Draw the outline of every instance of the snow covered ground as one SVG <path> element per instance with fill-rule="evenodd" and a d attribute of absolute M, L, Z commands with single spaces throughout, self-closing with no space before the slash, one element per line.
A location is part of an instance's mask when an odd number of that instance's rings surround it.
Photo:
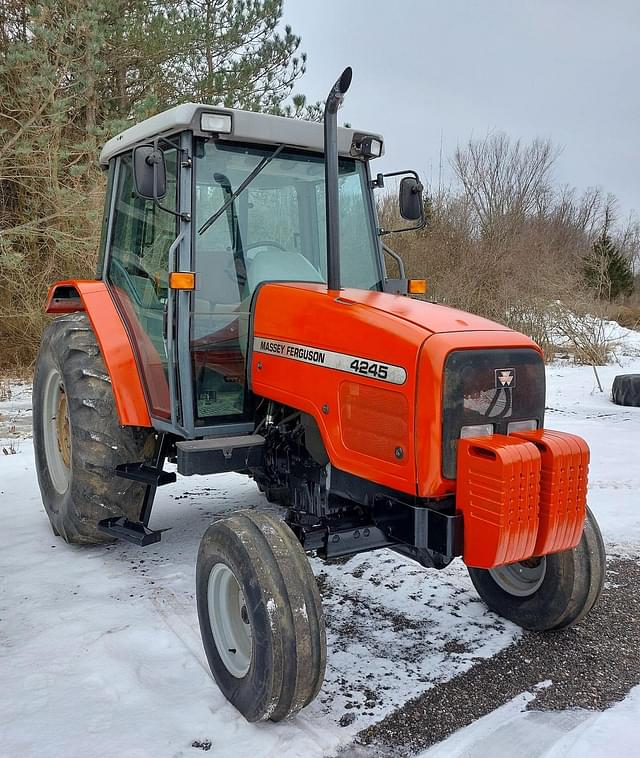
<path fill-rule="evenodd" d="M 640 755 L 640 686 L 634 688 L 626 699 L 603 712 L 585 710 L 551 711 L 526 710 L 527 705 L 535 704 L 535 693 L 527 692 L 426 751 L 417 758 L 485 758 L 489 755 L 507 758 L 514 756 L 521 758 L 634 758 Z"/>
<path fill-rule="evenodd" d="M 0 756 L 114 756 L 130 758 L 197 755 L 210 744 L 211 754 L 239 758 L 327 756 L 348 745 L 360 730 L 382 719 L 407 700 L 454 677 L 513 643 L 521 630 L 487 611 L 475 594 L 461 561 L 440 572 L 428 571 L 388 551 L 358 556 L 339 566 L 312 561 L 323 592 L 329 647 L 326 682 L 317 701 L 289 723 L 248 725 L 224 699 L 211 679 L 200 641 L 194 596 L 195 558 L 199 539 L 214 516 L 241 508 L 266 506 L 252 482 L 238 475 L 183 479 L 159 491 L 151 525 L 167 529 L 161 542 L 143 550 L 122 542 L 106 548 L 72 547 L 53 537 L 40 500 L 30 439 L 20 439 L 17 455 L 0 455 L 0 745 Z M 640 556 L 640 409 L 619 408 L 607 398 L 615 374 L 640 371 L 640 335 L 627 335 L 620 366 L 598 369 L 606 393 L 598 393 L 592 368 L 558 364 L 548 368 L 548 426 L 584 435 L 592 449 L 590 499 L 611 553 L 637 560 Z M 580 711 L 541 713 L 523 710 L 537 693 L 529 691 L 426 752 L 427 756 L 610 756 L 614 738 L 620 755 L 639 755 L 640 690 L 636 687 L 626 700 L 602 714 Z M 28 392 L 21 388 L 13 399 L 0 402 L 5 425 L 0 435 L 2 443 L 20 436 L 29 412 Z M 12 432 L 12 418 L 21 421 Z"/>

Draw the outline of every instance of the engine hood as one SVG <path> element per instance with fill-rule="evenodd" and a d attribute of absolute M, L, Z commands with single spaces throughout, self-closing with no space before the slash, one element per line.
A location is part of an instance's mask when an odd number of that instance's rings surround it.
<path fill-rule="evenodd" d="M 383 293 L 354 290 L 330 291 L 322 284 L 266 282 L 258 288 L 253 298 L 248 359 L 248 383 L 255 394 L 311 415 L 318 425 L 329 459 L 336 468 L 406 493 L 438 497 L 449 493 L 452 485 L 445 483 L 440 474 L 440 454 L 442 421 L 441 402 L 445 360 L 450 352 L 461 350 L 491 350 L 499 348 L 537 348 L 528 337 L 485 319 L 442 306 Z M 417 471 L 416 461 L 421 458 L 433 463 L 433 471 Z"/>
<path fill-rule="evenodd" d="M 489 331 L 512 332 L 508 327 L 476 315 L 442 305 L 386 293 L 353 289 L 345 289 L 340 292 L 340 302 L 362 305 L 380 312 L 390 314 L 421 328 L 430 334 L 478 331 Z M 305 289 L 323 294 L 327 293 L 326 285 L 296 282 L 290 285 L 296 288 Z"/>

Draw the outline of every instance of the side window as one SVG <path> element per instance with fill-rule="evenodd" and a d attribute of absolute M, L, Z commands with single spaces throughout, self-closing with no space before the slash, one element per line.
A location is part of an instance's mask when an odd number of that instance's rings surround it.
<path fill-rule="evenodd" d="M 159 208 L 153 201 L 142 199 L 135 193 L 132 168 L 132 155 L 128 153 L 119 158 L 107 277 L 132 334 L 154 415 L 165 417 L 170 415 L 167 369 L 166 339 L 164 327 L 164 314 L 167 296 L 169 248 L 177 236 L 177 221 L 175 216 Z M 165 150 L 167 181 L 167 194 L 161 203 L 174 211 L 177 206 L 177 150 Z"/>
<path fill-rule="evenodd" d="M 111 160 L 109 166 L 107 177 L 105 197 L 101 233 L 96 270 L 96 279 L 102 279 L 103 275 L 104 261 L 106 253 L 106 248 L 110 215 L 111 200 L 112 196 L 113 183 L 115 171 L 115 160 Z"/>
<path fill-rule="evenodd" d="M 116 194 L 110 251 L 109 279 L 121 288 L 138 307 L 162 309 L 166 295 L 168 264 L 168 251 L 177 234 L 176 217 L 157 207 L 153 201 L 140 198 L 134 191 L 131 153 L 121 157 Z M 167 174 L 167 194 L 162 203 L 175 211 L 177 198 L 176 181 L 176 150 L 165 151 Z"/>

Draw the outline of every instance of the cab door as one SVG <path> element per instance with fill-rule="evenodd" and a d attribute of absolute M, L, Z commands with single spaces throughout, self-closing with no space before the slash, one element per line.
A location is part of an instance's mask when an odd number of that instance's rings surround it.
<path fill-rule="evenodd" d="M 106 278 L 117 306 L 129 330 L 141 373 L 151 416 L 160 419 L 171 419 L 171 394 L 169 390 L 167 324 L 169 254 L 178 234 L 178 219 L 150 200 L 142 199 L 135 193 L 131 152 L 118 156 L 114 176 L 114 197 L 106 272 Z M 178 204 L 178 162 L 176 149 L 169 147 L 164 150 L 167 180 L 167 193 L 162 204 L 175 211 Z"/>

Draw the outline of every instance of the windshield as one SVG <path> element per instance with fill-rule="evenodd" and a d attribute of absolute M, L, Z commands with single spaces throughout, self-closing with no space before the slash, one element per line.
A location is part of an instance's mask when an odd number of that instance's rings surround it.
<path fill-rule="evenodd" d="M 196 381 L 196 415 L 202 424 L 241 414 L 245 408 L 244 378 L 250 299 L 257 286 L 264 281 L 287 281 L 326 282 L 327 271 L 325 229 L 324 156 L 274 147 L 250 147 L 197 139 L 195 151 L 194 254 L 197 288 L 192 301 L 191 341 Z M 368 198 L 368 180 L 365 163 L 349 158 L 340 158 L 339 166 L 341 286 L 369 290 L 382 290 L 382 274 L 376 233 Z"/>
<path fill-rule="evenodd" d="M 240 295 L 250 295 L 261 280 L 283 280 L 326 281 L 326 258 L 323 156 L 284 151 L 274 155 L 274 147 L 250 148 L 211 142 L 201 143 L 196 153 L 195 227 L 200 231 L 229 200 L 251 173 L 263 164 L 260 171 L 208 228 L 195 236 L 196 265 L 205 276 L 219 272 L 220 255 L 238 270 Z M 342 158 L 339 166 L 341 267 L 343 287 L 382 290 L 377 243 L 367 204 L 367 177 L 363 162 Z M 215 270 L 211 270 L 211 254 L 216 254 Z"/>

